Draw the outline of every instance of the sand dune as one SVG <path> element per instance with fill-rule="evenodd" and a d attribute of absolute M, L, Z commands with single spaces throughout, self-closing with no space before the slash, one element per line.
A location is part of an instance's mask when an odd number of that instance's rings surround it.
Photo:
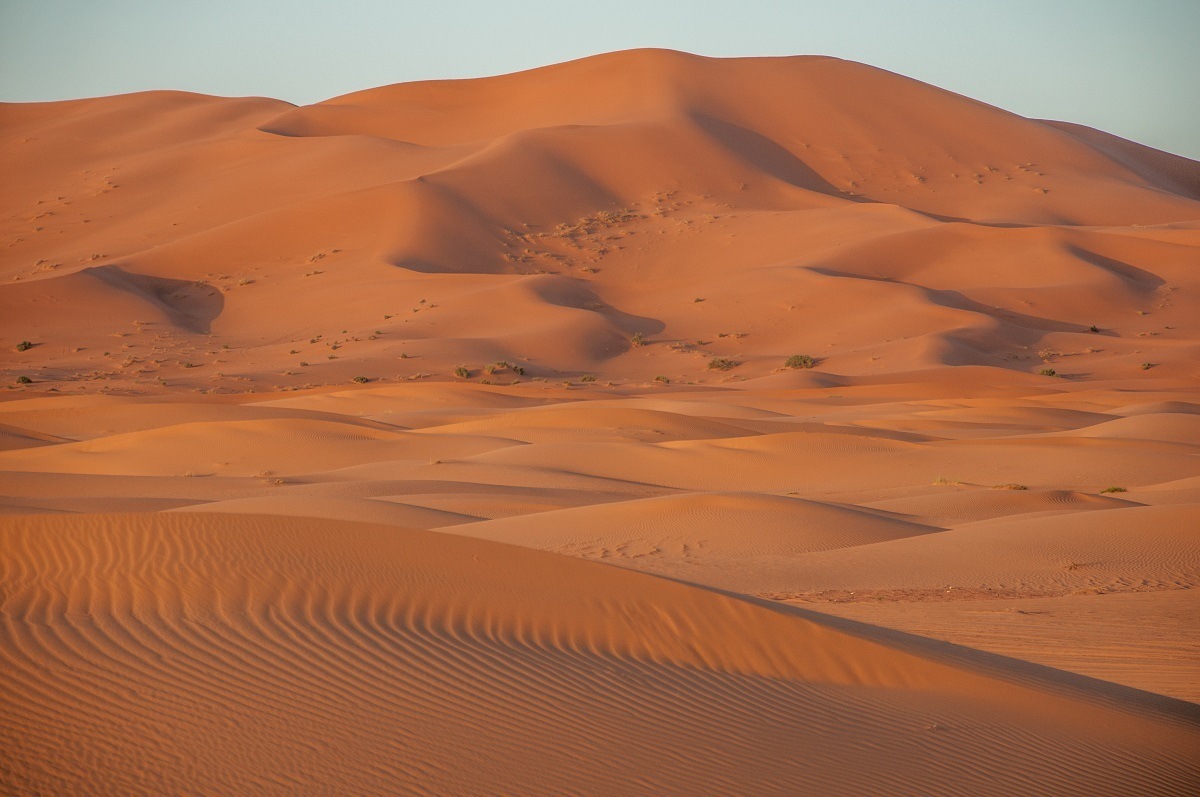
<path fill-rule="evenodd" d="M 670 496 L 558 510 L 458 526 L 456 533 L 630 566 L 639 569 L 744 592 L 764 592 L 760 585 L 781 569 L 786 570 L 801 554 L 867 545 L 935 532 L 941 529 L 875 515 L 857 510 L 785 497 L 744 494 L 690 493 Z"/>
<path fill-rule="evenodd" d="M 720 59 L 637 49 L 492 78 L 388 85 L 309 105 L 164 91 L 66 102 L 0 105 L 0 521 L 1 791 L 17 793 L 1188 794 L 1200 791 L 1195 593 L 1200 586 L 1200 300 L 1200 164 L 1070 123 L 1028 119 L 879 69 L 826 57 Z"/>
<path fill-rule="evenodd" d="M 671 582 L 479 541 L 362 525 L 338 525 L 258 516 L 134 515 L 32 520 L 5 531 L 5 747 L 19 754 L 4 775 L 10 790 L 38 783 L 73 792 L 104 782 L 115 789 L 280 791 L 337 789 L 368 793 L 406 790 L 562 792 L 585 782 L 596 790 L 756 793 L 826 786 L 838 791 L 1009 793 L 1034 781 L 1069 794 L 1121 787 L 1168 794 L 1200 776 L 1188 755 L 1198 713 L 1179 704 L 1032 669 L 1007 671 L 995 663 L 945 663 L 914 639 L 899 647 L 797 615 Z M 886 769 L 859 765 L 883 756 L 895 763 Z"/>
<path fill-rule="evenodd" d="M 1196 354 L 1195 237 L 1185 226 L 1200 217 L 1196 163 L 1027 119 L 877 69 L 829 58 L 709 59 L 662 51 L 631 51 L 479 81 L 426 82 L 373 89 L 301 108 L 265 99 L 234 100 L 164 92 L 58 103 L 0 106 L 5 173 L 0 303 L 8 329 L 38 345 L 1 366 L 9 381 L 23 374 L 45 387 L 230 392 L 451 374 L 460 365 L 482 380 L 488 363 L 508 362 L 532 376 L 706 381 L 771 375 L 792 354 L 807 353 L 837 373 L 889 373 L 954 364 L 986 364 L 1036 373 L 1048 359 L 1074 375 L 1132 376 L 1144 362 L 1181 377 Z M 705 368 L 717 356 L 743 363 L 729 375 Z M 502 367 L 492 382 L 519 376 Z"/>

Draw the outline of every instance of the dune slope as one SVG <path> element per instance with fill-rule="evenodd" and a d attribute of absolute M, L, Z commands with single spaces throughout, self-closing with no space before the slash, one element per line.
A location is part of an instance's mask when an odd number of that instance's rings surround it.
<path fill-rule="evenodd" d="M 32 519 L 4 530 L 4 614 L 6 791 L 216 790 L 243 793 L 567 792 L 606 791 L 789 793 L 815 788 L 840 793 L 1012 793 L 1036 784 L 1063 794 L 1132 789 L 1165 795 L 1196 786 L 1200 771 L 1189 757 L 1199 716 L 1184 705 L 1034 671 L 940 660 L 919 648 L 901 649 L 803 616 L 643 575 L 485 542 L 385 527 L 248 516 L 130 515 Z"/>
<path fill-rule="evenodd" d="M 34 345 L 0 360 L 0 382 L 23 376 L 56 389 L 229 392 L 454 375 L 505 382 L 521 377 L 713 381 L 770 375 L 798 352 L 837 373 L 886 374 L 947 365 L 984 364 L 1035 373 L 1051 362 L 1061 374 L 1129 376 L 1147 363 L 1161 373 L 1190 373 L 1200 341 L 1197 269 L 1200 164 L 1126 142 L 1020 116 L 879 69 L 826 57 L 715 59 L 659 50 L 636 49 L 488 79 L 399 83 L 297 108 L 274 100 L 220 98 L 170 92 L 0 107 L 0 328 L 5 338 Z M 705 367 L 716 357 L 736 363 L 731 373 Z"/>

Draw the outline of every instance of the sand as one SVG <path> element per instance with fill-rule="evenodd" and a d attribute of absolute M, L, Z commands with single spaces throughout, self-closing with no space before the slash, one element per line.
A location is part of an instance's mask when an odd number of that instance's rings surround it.
<path fill-rule="evenodd" d="M 1200 164 L 1066 123 L 1031 120 L 874 68 L 830 58 L 714 59 L 652 50 L 616 53 L 496 78 L 390 85 L 299 108 L 274 100 L 161 92 L 0 108 L 0 657 L 0 784 L 6 793 L 305 793 L 1186 794 L 1200 789 L 1200 651 L 1194 622 L 1200 571 Z"/>

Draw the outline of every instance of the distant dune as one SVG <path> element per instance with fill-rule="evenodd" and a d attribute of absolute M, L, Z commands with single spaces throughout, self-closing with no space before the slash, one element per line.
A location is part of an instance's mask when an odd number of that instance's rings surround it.
<path fill-rule="evenodd" d="M 1179 375 L 1196 362 L 1200 164 L 1077 127 L 1030 120 L 882 70 L 826 57 L 715 59 L 640 49 L 495 78 L 390 85 L 299 108 L 281 102 L 160 92 L 66 102 L 0 106 L 4 248 L 0 252 L 0 309 L 6 334 L 38 347 L 2 364 L 5 381 L 23 375 L 60 387 L 90 378 L 110 389 L 236 391 L 430 375 L 444 380 L 462 365 L 479 379 L 488 363 L 510 362 L 531 376 L 709 380 L 768 376 L 793 353 L 809 354 L 836 373 L 887 373 L 969 363 L 1038 372 L 1043 350 L 1079 356 L 1061 370 L 1096 376 L 1128 375 L 1147 361 Z M 705 368 L 717 356 L 742 363 L 729 373 Z"/>
<path fill-rule="evenodd" d="M 1031 120 L 879 69 L 826 57 L 722 59 L 638 49 L 493 78 L 389 85 L 306 106 L 168 92 L 0 107 L 0 792 L 18 794 L 1196 794 L 1200 784 L 1200 164 L 1067 122 Z"/>

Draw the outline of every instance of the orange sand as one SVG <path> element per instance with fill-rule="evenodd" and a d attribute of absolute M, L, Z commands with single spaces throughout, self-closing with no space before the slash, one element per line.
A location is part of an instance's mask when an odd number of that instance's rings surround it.
<path fill-rule="evenodd" d="M 7 793 L 591 793 L 1184 794 L 1200 790 L 1200 650 L 1194 621 L 1200 556 L 1200 164 L 1066 123 L 1033 121 L 870 67 L 829 58 L 711 59 L 664 51 L 626 51 L 502 77 L 386 86 L 309 106 L 164 92 L 0 108 L 0 658 L 0 787 Z M 799 353 L 815 367 L 785 367 Z"/>

